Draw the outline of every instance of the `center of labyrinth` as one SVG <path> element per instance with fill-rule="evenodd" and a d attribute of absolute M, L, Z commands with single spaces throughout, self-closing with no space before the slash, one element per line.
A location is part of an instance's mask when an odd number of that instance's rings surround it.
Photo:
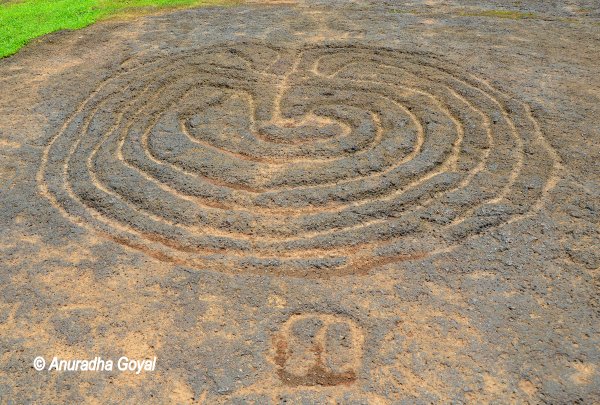
<path fill-rule="evenodd" d="M 546 193 L 554 184 L 558 163 L 555 152 L 546 143 L 528 107 L 508 97 L 485 82 L 430 55 L 347 45 L 283 49 L 257 44 L 242 44 L 229 47 L 211 47 L 128 63 L 94 90 L 48 143 L 38 177 L 41 192 L 70 220 L 158 258 L 199 268 L 308 277 L 359 273 L 390 262 L 416 259 L 443 252 L 491 228 L 523 218 L 540 208 Z"/>

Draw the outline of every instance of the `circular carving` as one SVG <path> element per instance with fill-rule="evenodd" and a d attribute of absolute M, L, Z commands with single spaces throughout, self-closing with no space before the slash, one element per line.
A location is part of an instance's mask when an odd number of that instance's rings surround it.
<path fill-rule="evenodd" d="M 390 262 L 415 259 L 449 249 L 478 234 L 536 211 L 553 183 L 557 157 L 544 140 L 528 107 L 515 101 L 482 81 L 430 55 L 351 45 L 308 46 L 300 49 L 284 49 L 248 43 L 227 47 L 211 47 L 143 61 L 133 61 L 104 82 L 82 103 L 47 145 L 38 177 L 40 189 L 70 220 L 96 230 L 117 241 L 159 258 L 196 267 L 230 271 L 313 277 L 361 273 Z"/>

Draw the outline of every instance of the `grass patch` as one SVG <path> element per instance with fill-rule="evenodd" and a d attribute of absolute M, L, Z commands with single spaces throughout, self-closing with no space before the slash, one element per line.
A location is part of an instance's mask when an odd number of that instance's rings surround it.
<path fill-rule="evenodd" d="M 32 39 L 56 31 L 64 29 L 80 29 L 102 19 L 148 13 L 164 8 L 180 8 L 214 4 L 231 3 L 231 1 L 207 0 L 22 0 L 0 3 L 0 58 L 13 54 Z"/>
<path fill-rule="evenodd" d="M 508 10 L 466 10 L 459 13 L 462 16 L 473 16 L 490 17 L 510 19 L 518 20 L 521 19 L 531 19 L 536 17 L 534 13 L 528 12 L 525 13 L 523 12 Z"/>

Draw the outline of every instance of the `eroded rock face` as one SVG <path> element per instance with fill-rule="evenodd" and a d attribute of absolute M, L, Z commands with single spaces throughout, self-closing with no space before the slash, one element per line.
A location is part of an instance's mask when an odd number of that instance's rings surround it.
<path fill-rule="evenodd" d="M 565 5 L 533 0 L 509 7 L 506 2 L 413 2 L 324 0 L 181 11 L 124 22 L 105 22 L 80 31 L 52 34 L 0 63 L 0 395 L 0 402 L 31 403 L 306 403 L 379 404 L 416 403 L 594 403 L 600 395 L 598 309 L 598 187 L 600 63 L 597 11 L 583 11 L 594 2 L 582 0 Z M 114 360 L 115 370 L 98 372 L 38 372 L 32 367 L 35 357 Z M 135 360 L 157 358 L 154 371 L 119 372 L 117 362 L 122 356 Z M 521 14 L 493 14 L 493 8 L 518 8 Z"/>

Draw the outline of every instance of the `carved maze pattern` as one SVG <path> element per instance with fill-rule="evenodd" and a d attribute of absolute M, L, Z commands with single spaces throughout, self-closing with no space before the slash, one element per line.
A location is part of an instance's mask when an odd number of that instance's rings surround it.
<path fill-rule="evenodd" d="M 554 184 L 559 160 L 545 141 L 529 107 L 510 98 L 485 82 L 428 54 L 348 45 L 284 49 L 248 43 L 171 54 L 167 57 L 129 62 L 90 94 L 47 145 L 37 180 L 42 193 L 72 221 L 100 232 L 114 240 L 165 260 L 233 272 L 256 272 L 311 277 L 365 272 L 385 263 L 418 258 L 449 249 L 489 229 L 519 219 L 539 209 L 546 193 Z"/>

